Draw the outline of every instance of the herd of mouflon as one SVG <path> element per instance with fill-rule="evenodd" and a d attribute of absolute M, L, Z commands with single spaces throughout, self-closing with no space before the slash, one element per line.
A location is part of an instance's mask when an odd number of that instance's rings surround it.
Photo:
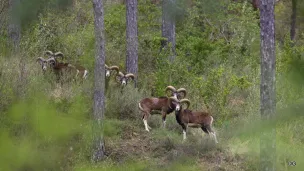
<path fill-rule="evenodd" d="M 170 94 L 169 96 L 157 97 L 153 97 L 141 99 L 138 105 L 139 109 L 142 114 L 142 118 L 145 128 L 145 130 L 149 132 L 151 128 L 148 124 L 147 121 L 151 111 L 160 111 L 162 116 L 163 125 L 165 128 L 166 120 L 166 116 L 174 111 L 175 111 L 176 120 L 178 124 L 182 127 L 183 133 L 183 140 L 187 139 L 186 138 L 186 133 L 187 127 L 200 128 L 206 133 L 213 136 L 216 143 L 218 143 L 215 133 L 212 128 L 213 118 L 208 112 L 200 111 L 193 111 L 189 109 L 190 104 L 190 100 L 186 99 L 187 92 L 185 88 L 181 88 L 176 90 L 173 86 L 166 86 L 165 92 Z M 64 57 L 63 52 L 58 52 L 46 51 L 45 54 L 49 58 L 38 57 L 37 60 L 41 66 L 43 72 L 45 72 L 49 66 L 55 74 L 58 81 L 64 72 L 71 71 L 71 70 L 75 72 L 75 78 L 87 79 L 89 71 L 84 67 L 80 65 L 76 64 L 76 65 L 65 62 L 57 61 L 60 57 L 62 61 Z M 124 73 L 120 71 L 118 66 L 110 66 L 105 65 L 105 75 L 108 79 L 115 71 L 116 81 L 118 82 L 123 86 L 127 85 L 128 82 L 135 79 L 135 75 L 131 73 L 124 74 Z M 182 108 L 185 103 L 186 107 Z"/>
<path fill-rule="evenodd" d="M 60 77 L 66 73 L 66 72 L 73 71 L 75 72 L 75 78 L 81 77 L 80 78 L 85 80 L 88 76 L 89 71 L 84 67 L 78 64 L 73 64 L 65 62 L 61 62 L 57 59 L 61 58 L 62 61 L 64 57 L 64 56 L 62 52 L 57 52 L 53 53 L 53 52 L 48 50 L 44 53 L 49 57 L 46 59 L 42 57 L 38 57 L 36 61 L 40 63 L 43 72 L 45 73 L 48 67 L 55 73 L 58 82 L 60 78 Z M 127 84 L 130 80 L 134 80 L 135 78 L 134 74 L 130 73 L 124 74 L 124 73 L 120 71 L 118 66 L 110 66 L 105 65 L 105 73 L 106 77 L 110 77 L 110 76 L 112 72 L 116 72 L 116 80 L 123 86 L 127 85 Z"/>

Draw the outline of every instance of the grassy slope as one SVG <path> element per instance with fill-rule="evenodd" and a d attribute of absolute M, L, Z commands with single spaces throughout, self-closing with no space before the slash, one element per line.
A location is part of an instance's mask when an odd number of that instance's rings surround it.
<path fill-rule="evenodd" d="M 21 85 L 26 89 L 25 96 L 26 104 L 19 104 L 14 98 L 14 93 L 18 87 L 18 65 L 7 65 L 18 59 L 12 58 L 1 63 L 2 73 L 1 79 L 2 107 L 1 132 L 3 137 L 8 132 L 16 132 L 8 137 L 3 139 L 0 150 L 4 154 L 12 139 L 18 140 L 16 145 L 23 148 L 14 148 L 20 156 L 20 165 L 27 163 L 33 168 L 45 167 L 56 168 L 52 161 L 61 160 L 59 166 L 66 170 L 109 169 L 123 170 L 127 168 L 131 170 L 175 170 L 258 170 L 259 146 L 259 132 L 267 129 L 267 125 L 259 125 L 258 118 L 258 110 L 255 103 L 257 97 L 253 96 L 245 101 L 245 108 L 248 113 L 227 122 L 221 126 L 215 126 L 220 143 L 216 146 L 206 135 L 202 137 L 202 131 L 198 129 L 189 129 L 188 140 L 182 144 L 181 129 L 175 120 L 174 114 L 169 115 L 166 129 L 161 128 L 161 117 L 156 115 L 151 116 L 149 122 L 153 129 L 150 133 L 145 132 L 137 106 L 138 100 L 146 95 L 145 90 L 134 91 L 131 87 L 127 87 L 125 92 L 121 94 L 118 87 L 112 86 L 107 92 L 105 130 L 105 136 L 107 159 L 100 164 L 93 165 L 87 161 L 90 153 L 91 129 L 89 117 L 91 112 L 91 79 L 86 83 L 82 85 L 65 84 L 61 91 L 55 86 L 47 82 L 48 78 L 43 78 L 40 73 L 40 69 L 35 62 L 30 62 L 25 65 L 26 83 Z M 303 105 L 299 101 L 299 108 L 289 109 L 283 112 L 278 112 L 279 116 L 283 113 L 287 115 L 288 120 L 278 119 L 277 130 L 278 170 L 300 170 L 303 156 L 303 128 L 301 111 Z M 44 162 L 44 158 L 49 160 L 48 156 L 54 156 L 49 165 L 37 165 Z M 286 165 L 289 160 L 295 160 L 298 164 L 297 168 Z M 23 115 L 29 117 L 29 121 L 21 119 Z M 61 92 L 56 98 L 52 92 Z M 115 85 L 115 81 L 111 81 L 110 85 Z M 36 147 L 41 145 L 45 150 Z M 34 150 L 35 153 L 27 153 Z M 30 154 L 32 159 L 28 161 Z M 259 89 L 254 89 L 257 93 Z M 47 140 L 49 136 L 52 140 Z M 27 122 L 32 120 L 35 122 Z"/>

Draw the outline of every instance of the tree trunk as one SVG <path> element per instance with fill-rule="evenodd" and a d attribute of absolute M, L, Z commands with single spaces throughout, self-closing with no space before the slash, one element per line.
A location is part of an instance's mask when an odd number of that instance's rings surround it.
<path fill-rule="evenodd" d="M 126 69 L 128 73 L 133 73 L 135 76 L 135 81 L 134 79 L 135 87 L 137 87 L 138 64 L 138 49 L 137 22 L 137 0 L 128 0 L 126 3 L 126 26 L 127 24 L 126 32 L 127 46 L 126 65 Z"/>
<path fill-rule="evenodd" d="M 296 29 L 295 31 L 296 23 L 296 10 L 297 0 L 292 0 L 292 10 L 291 21 L 290 36 L 292 41 L 296 40 L 295 39 Z"/>
<path fill-rule="evenodd" d="M 261 40 L 261 82 L 260 87 L 261 109 L 260 107 L 262 121 L 273 120 L 275 119 L 276 100 L 275 89 L 275 60 L 276 62 L 275 53 L 275 37 L 274 14 L 274 0 L 261 0 L 259 8 L 260 8 L 260 24 L 261 28 L 260 32 Z M 274 127 L 261 133 L 260 146 L 260 170 L 275 171 L 276 153 L 276 141 L 275 143 L 276 135 L 276 131 L 274 123 Z"/>
<path fill-rule="evenodd" d="M 172 56 L 169 57 L 169 59 L 172 63 L 175 58 L 176 53 L 175 52 L 176 39 L 175 38 L 175 15 L 173 11 L 175 0 L 163 0 L 162 3 L 162 37 L 166 39 L 167 40 L 162 41 L 161 44 L 161 49 L 166 48 L 167 48 L 168 44 L 171 44 L 171 48 Z"/>
<path fill-rule="evenodd" d="M 9 13 L 10 19 L 8 27 L 8 34 L 10 39 L 10 43 L 12 46 L 14 54 L 15 53 L 19 51 L 20 37 L 20 30 L 21 32 L 20 25 L 20 19 L 17 8 L 19 6 L 20 0 L 9 0 Z"/>
<path fill-rule="evenodd" d="M 94 83 L 95 88 L 94 91 L 94 96 L 93 117 L 94 121 L 93 126 L 93 138 L 94 136 L 92 160 L 95 161 L 99 161 L 103 159 L 105 155 L 105 150 L 103 136 L 102 130 L 103 132 L 102 122 L 104 118 L 105 104 L 105 48 L 104 25 L 104 13 L 103 4 L 102 0 L 93 0 L 94 17 L 95 29 L 96 48 L 95 61 L 95 69 L 94 74 L 95 78 Z"/>

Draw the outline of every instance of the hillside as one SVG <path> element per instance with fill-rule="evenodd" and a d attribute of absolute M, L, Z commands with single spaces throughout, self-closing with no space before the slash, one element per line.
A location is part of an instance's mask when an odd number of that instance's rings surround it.
<path fill-rule="evenodd" d="M 167 57 L 173 54 L 168 50 L 160 50 L 161 42 L 162 9 L 159 1 L 138 0 L 138 87 L 134 88 L 131 83 L 122 89 L 114 76 L 106 78 L 105 103 L 105 116 L 102 123 L 106 157 L 102 162 L 94 163 L 91 159 L 93 137 L 92 122 L 94 86 L 95 42 L 93 9 L 91 1 L 86 0 L 40 1 L 32 0 L 24 3 L 20 11 L 23 17 L 19 53 L 12 53 L 12 47 L 8 44 L 10 38 L 7 31 L 9 16 L 6 7 L 1 11 L 7 1 L 3 1 L 0 8 L 0 100 L 0 170 L 25 171 L 60 170 L 67 171 L 110 170 L 147 171 L 162 170 L 166 171 L 177 170 L 183 171 L 212 170 L 244 170 L 249 171 L 260 170 L 260 133 L 276 125 L 277 170 L 303 170 L 304 145 L 303 90 L 303 56 L 304 52 L 303 25 L 298 24 L 295 43 L 290 40 L 290 24 L 291 2 L 283 0 L 276 3 L 275 13 L 276 21 L 276 103 L 277 115 L 276 122 L 260 120 L 260 37 L 259 14 L 248 1 L 194 0 L 177 0 L 176 15 L 176 53 L 174 61 L 170 62 Z M 146 97 L 166 96 L 165 88 L 169 85 L 187 90 L 187 99 L 191 100 L 190 110 L 207 111 L 214 117 L 213 126 L 219 141 L 218 145 L 200 129 L 187 128 L 187 140 L 183 141 L 182 127 L 177 124 L 174 111 L 167 116 L 166 128 L 162 127 L 162 115 L 152 114 L 147 121 L 152 128 L 151 132 L 146 131 L 138 105 L 139 101 Z M 106 65 L 117 65 L 122 71 L 126 71 L 126 8 L 123 1 L 105 0 L 105 43 Z M 56 77 L 50 69 L 44 73 L 36 60 L 39 56 L 46 58 L 44 52 L 48 50 L 64 53 L 63 61 L 84 66 L 88 71 L 88 78 L 82 82 L 65 81 L 62 85 L 55 82 Z M 299 2 L 297 24 L 303 20 L 303 3 Z M 296 166 L 287 165 L 292 161 L 296 161 Z"/>

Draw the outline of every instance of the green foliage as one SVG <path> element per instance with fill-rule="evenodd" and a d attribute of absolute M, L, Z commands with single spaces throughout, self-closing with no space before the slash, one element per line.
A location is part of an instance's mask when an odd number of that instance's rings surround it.
<path fill-rule="evenodd" d="M 107 12 L 105 13 L 105 17 L 104 21 L 105 25 L 106 41 L 107 41 L 106 48 L 106 58 L 109 65 L 115 65 L 119 66 L 121 70 L 124 70 L 124 66 L 125 62 L 124 57 L 125 57 L 126 33 L 125 8 L 125 6 L 121 4 L 114 4 L 114 5 L 105 9 Z"/>
<path fill-rule="evenodd" d="M 303 46 L 291 46 L 290 38 L 286 38 L 285 42 L 281 49 L 278 50 L 277 61 L 277 68 L 278 74 L 279 76 L 277 80 L 278 104 L 285 107 L 291 104 L 295 104 L 295 99 L 301 99 L 303 95 L 301 92 L 303 92 L 303 74 L 302 76 L 304 64 L 302 55 L 304 48 L 303 50 Z"/>
<path fill-rule="evenodd" d="M 138 103 L 144 96 L 142 91 L 139 91 L 133 88 L 131 83 L 130 84 L 123 88 L 117 83 L 116 82 L 117 85 L 113 87 L 108 87 L 110 88 L 106 91 L 109 91 L 109 95 L 107 99 L 106 100 L 106 115 L 110 118 L 131 119 L 138 119 L 142 117 L 143 116 L 140 116 L 138 107 Z"/>
<path fill-rule="evenodd" d="M 110 119 L 106 119 L 108 120 L 105 120 L 103 124 L 104 124 L 103 128 L 104 130 L 104 136 L 107 137 L 114 137 L 121 134 L 121 132 L 123 128 L 123 122 L 119 120 Z"/>
<path fill-rule="evenodd" d="M 39 13 L 43 12 L 43 11 L 49 9 L 47 8 L 52 8 L 58 10 L 66 10 L 66 8 L 72 4 L 72 0 L 53 0 L 49 1 L 45 0 L 29 0 L 25 1 L 20 1 L 20 2 L 12 12 L 16 17 L 20 18 L 21 24 L 22 22 L 23 27 L 35 20 Z"/>
<path fill-rule="evenodd" d="M 63 151 L 67 151 L 69 147 L 63 144 L 77 134 L 82 132 L 81 124 L 83 124 L 84 119 L 83 110 L 74 111 L 67 115 L 57 110 L 54 105 L 50 104 L 50 102 L 41 100 L 47 97 L 43 96 L 37 95 L 36 96 L 12 105 L 6 114 L 6 121 L 1 123 L 7 127 L 1 127 L 1 134 L 3 138 L 0 149 L 3 154 L 2 157 L 1 169 L 10 170 L 16 170 L 26 168 L 33 170 L 40 170 L 43 168 L 54 168 L 59 167 L 58 162 L 62 159 L 61 154 Z M 73 107 L 77 105 L 81 105 L 83 104 L 76 101 Z M 10 151 L 9 153 L 5 152 L 6 150 Z M 6 148 L 10 147 L 10 149 Z"/>
<path fill-rule="evenodd" d="M 227 110 L 231 96 L 240 96 L 241 99 L 245 98 L 244 94 L 248 93 L 248 90 L 252 84 L 251 78 L 256 76 L 256 72 L 252 72 L 257 68 L 259 54 L 256 50 L 259 46 L 258 23 L 251 21 L 256 21 L 255 16 L 256 14 L 248 3 L 230 3 L 219 1 L 209 2 L 195 1 L 192 9 L 187 10 L 187 19 L 181 22 L 184 24 L 177 25 L 177 55 L 173 63 L 169 63 L 168 58 L 171 52 L 163 51 L 156 57 L 156 66 L 157 70 L 153 76 L 155 80 L 156 88 L 155 95 L 158 96 L 164 95 L 164 88 L 168 85 L 173 85 L 177 87 L 184 87 L 190 92 L 188 97 L 192 102 L 193 109 L 209 108 L 216 117 L 217 122 L 219 123 L 235 116 L 231 111 Z"/>
<path fill-rule="evenodd" d="M 92 105 L 95 53 L 94 20 L 92 10 L 92 3 L 84 0 L 78 1 L 63 0 L 41 1 L 31 0 L 22 2 L 21 10 L 23 27 L 19 56 L 11 56 L 7 42 L 6 27 L 0 27 L 0 145 L 0 170 L 156 170 L 259 170 L 259 133 L 268 129 L 274 122 L 259 122 L 259 86 L 260 73 L 259 69 L 260 43 L 258 11 L 254 11 L 249 1 L 232 1 L 208 0 L 178 1 L 170 10 L 176 17 L 176 56 L 172 63 L 168 60 L 172 53 L 165 49 L 160 51 L 161 33 L 161 7 L 148 0 L 138 0 L 139 76 L 138 89 L 134 89 L 131 84 L 123 89 L 111 78 L 106 94 L 105 120 L 103 124 L 103 134 L 105 139 L 107 159 L 99 164 L 89 163 L 88 158 L 91 152 L 92 134 Z M 297 160 L 298 166 L 291 169 L 304 169 L 300 167 L 303 156 L 303 120 L 301 116 L 303 91 L 303 37 L 298 26 L 299 34 L 296 42 L 292 47 L 289 38 L 289 13 L 288 2 L 279 2 L 276 7 L 277 67 L 277 105 L 278 109 L 277 126 L 277 140 L 278 168 L 282 170 L 291 168 L 285 164 L 291 160 Z M 145 97 L 165 95 L 164 88 L 170 84 L 177 88 L 186 87 L 191 110 L 208 110 L 214 118 L 214 125 L 220 144 L 215 146 L 208 136 L 201 137 L 202 130 L 188 128 L 186 143 L 182 141 L 182 129 L 177 123 L 173 112 L 167 118 L 167 128 L 161 128 L 161 115 L 151 115 L 148 121 L 152 129 L 149 133 L 145 132 L 138 106 L 139 100 Z M 116 1 L 105 1 L 106 63 L 110 65 L 117 65 L 125 72 L 126 30 L 125 5 Z M 40 66 L 35 61 L 38 56 L 44 56 L 44 50 L 61 51 L 66 55 L 64 61 L 81 64 L 89 69 L 89 77 L 85 83 L 76 85 L 67 81 L 60 87 L 54 83 L 54 75 L 48 72 L 43 76 Z M 20 55 L 26 60 L 24 68 L 24 79 L 20 79 Z M 295 102 L 300 106 L 291 108 Z"/>

